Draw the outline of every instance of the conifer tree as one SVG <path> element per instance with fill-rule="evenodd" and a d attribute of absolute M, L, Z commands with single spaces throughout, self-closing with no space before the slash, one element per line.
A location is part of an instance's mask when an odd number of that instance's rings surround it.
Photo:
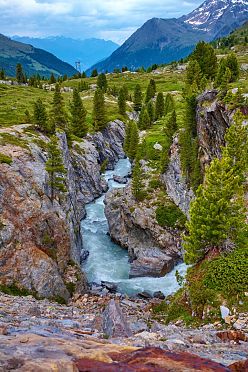
<path fill-rule="evenodd" d="M 143 105 L 139 116 L 139 120 L 138 125 L 139 129 L 144 130 L 149 128 L 151 123 L 150 120 L 150 118 L 146 108 L 147 107 Z"/>
<path fill-rule="evenodd" d="M 79 93 L 77 89 L 73 89 L 73 99 L 71 104 L 70 107 L 71 118 L 70 123 L 72 133 L 76 136 L 81 138 L 85 136 L 87 133 L 86 114 L 87 114 L 86 109 L 85 109 L 81 98 Z"/>
<path fill-rule="evenodd" d="M 164 108 L 165 106 L 164 112 L 166 116 L 169 113 L 174 111 L 175 109 L 175 104 L 173 96 L 169 93 L 167 93 L 165 100 L 165 101 Z"/>
<path fill-rule="evenodd" d="M 21 64 L 19 62 L 16 66 L 16 79 L 18 83 L 19 84 L 24 83 L 26 82 L 25 75 L 23 71 L 23 68 Z"/>
<path fill-rule="evenodd" d="M 135 122 L 131 122 L 130 135 L 130 139 L 129 148 L 127 153 L 129 158 L 131 161 L 134 160 L 136 155 L 139 143 L 139 133 L 137 125 Z"/>
<path fill-rule="evenodd" d="M 197 45 L 194 51 L 191 56 L 191 59 L 197 61 L 200 67 L 202 75 L 206 77 L 209 81 L 209 79 L 213 80 L 215 77 L 217 70 L 217 57 L 216 57 L 214 48 L 209 44 L 203 41 L 200 41 Z"/>
<path fill-rule="evenodd" d="M 56 191 L 61 192 L 66 192 L 65 180 L 66 170 L 64 167 L 60 149 L 59 148 L 58 144 L 58 140 L 56 136 L 52 136 L 51 140 L 50 141 L 47 146 L 48 156 L 48 160 L 47 160 L 45 168 L 49 175 L 49 183 L 51 190 L 51 197 L 52 203 L 54 200 Z"/>
<path fill-rule="evenodd" d="M 202 74 L 200 66 L 198 62 L 199 61 L 192 59 L 194 60 L 190 60 L 186 70 L 186 84 L 190 86 L 193 84 L 196 84 L 199 89 L 199 85 L 202 78 Z"/>
<path fill-rule="evenodd" d="M 97 69 L 93 69 L 92 74 L 91 72 L 91 77 L 97 77 L 98 76 L 98 72 Z"/>
<path fill-rule="evenodd" d="M 107 79 L 105 74 L 103 73 L 102 73 L 98 75 L 97 82 L 97 87 L 103 91 L 105 94 L 107 90 Z"/>
<path fill-rule="evenodd" d="M 64 102 L 62 95 L 60 91 L 60 86 L 56 83 L 55 90 L 53 97 L 52 106 L 50 114 L 51 130 L 52 133 L 54 133 L 57 127 L 63 130 L 67 130 L 67 117 L 65 109 Z"/>
<path fill-rule="evenodd" d="M 157 120 L 164 116 L 165 110 L 164 100 L 163 93 L 159 92 L 157 96 L 155 106 L 155 119 Z"/>
<path fill-rule="evenodd" d="M 49 84 L 55 84 L 56 83 L 56 79 L 53 73 L 50 75 Z"/>
<path fill-rule="evenodd" d="M 0 78 L 1 80 L 5 80 L 5 78 L 6 78 L 4 69 L 2 68 L 0 72 Z"/>
<path fill-rule="evenodd" d="M 151 79 L 147 88 L 146 93 L 145 102 L 147 103 L 155 96 L 156 92 L 156 84 L 154 80 L 152 79 Z"/>
<path fill-rule="evenodd" d="M 102 90 L 101 89 L 97 89 L 95 92 L 94 96 L 93 105 L 93 116 L 94 126 L 96 131 L 100 131 L 104 129 L 106 125 L 105 110 L 105 105 L 104 94 Z"/>
<path fill-rule="evenodd" d="M 147 110 L 150 120 L 150 125 L 154 122 L 155 118 L 155 111 L 154 104 L 152 100 L 150 100 L 147 105 L 147 107 L 146 105 Z"/>
<path fill-rule="evenodd" d="M 208 252 L 214 249 L 221 251 L 226 251 L 231 246 L 237 246 L 239 240 L 247 229 L 244 202 L 244 176 L 247 171 L 247 152 L 248 134 L 247 129 L 243 129 L 241 117 L 239 113 L 226 135 L 226 146 L 223 150 L 223 154 L 221 159 L 214 159 L 206 171 L 204 184 L 199 187 L 196 194 L 196 199 L 192 202 L 190 210 L 190 220 L 187 225 L 189 235 L 184 237 L 184 247 L 186 251 L 185 260 L 189 263 L 195 263 L 202 259 Z"/>
<path fill-rule="evenodd" d="M 125 99 L 126 101 L 129 100 L 129 95 L 128 88 L 126 84 L 124 84 L 122 88 L 124 92 L 125 95 Z"/>
<path fill-rule="evenodd" d="M 134 109 L 137 113 L 138 112 L 141 110 L 142 106 L 142 94 L 141 87 L 138 83 L 135 87 L 134 92 L 134 96 L 133 100 L 134 104 Z"/>
<path fill-rule="evenodd" d="M 226 95 L 226 94 L 228 90 L 228 84 L 230 83 L 231 77 L 231 72 L 229 68 L 228 67 L 225 69 L 225 73 L 223 77 L 222 78 L 220 86 L 220 89 L 222 93 L 222 95 Z"/>
<path fill-rule="evenodd" d="M 49 123 L 45 105 L 43 103 L 41 99 L 39 97 L 35 103 L 34 102 L 33 120 L 35 125 L 37 129 L 45 133 L 49 133 Z"/>
<path fill-rule="evenodd" d="M 176 111 L 174 110 L 170 113 L 169 113 L 166 124 L 166 132 L 167 136 L 171 139 L 176 131 L 177 129 L 177 120 Z"/>
<path fill-rule="evenodd" d="M 121 88 L 119 92 L 118 99 L 118 103 L 119 113 L 122 115 L 126 115 L 126 92 L 124 88 Z"/>

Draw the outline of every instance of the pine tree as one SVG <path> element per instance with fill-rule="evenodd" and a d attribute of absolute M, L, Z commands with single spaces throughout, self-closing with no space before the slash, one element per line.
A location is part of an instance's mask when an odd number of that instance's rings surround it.
<path fill-rule="evenodd" d="M 173 96 L 169 93 L 167 93 L 165 100 L 165 101 L 164 108 L 165 106 L 164 112 L 166 116 L 169 113 L 174 111 L 175 109 L 175 104 Z"/>
<path fill-rule="evenodd" d="M 156 84 L 154 80 L 152 79 L 151 79 L 147 88 L 146 93 L 145 102 L 148 103 L 153 97 L 154 99 L 154 97 L 156 93 Z"/>
<path fill-rule="evenodd" d="M 72 133 L 76 136 L 81 138 L 85 136 L 87 133 L 86 114 L 87 114 L 86 109 L 85 109 L 81 98 L 79 93 L 77 89 L 73 89 L 73 99 L 70 108 L 71 118 L 70 122 L 71 121 L 70 125 Z"/>
<path fill-rule="evenodd" d="M 165 111 L 165 107 L 163 93 L 159 92 L 157 96 L 155 106 L 155 119 L 157 120 L 164 116 Z"/>
<path fill-rule="evenodd" d="M 141 87 L 138 83 L 135 87 L 134 92 L 134 100 L 133 98 L 134 106 L 134 111 L 139 112 L 141 110 L 142 104 L 142 94 Z"/>
<path fill-rule="evenodd" d="M 171 139 L 176 131 L 177 129 L 177 117 L 176 112 L 174 109 L 168 116 L 166 124 L 166 132 L 167 136 Z"/>
<path fill-rule="evenodd" d="M 126 84 L 124 84 L 122 88 L 124 92 L 125 96 L 125 97 L 126 102 L 129 98 L 129 95 L 128 88 Z"/>
<path fill-rule="evenodd" d="M 56 79 L 53 73 L 50 75 L 49 84 L 55 84 L 56 83 Z"/>
<path fill-rule="evenodd" d="M 61 192 L 66 192 L 65 179 L 66 171 L 64 167 L 60 149 L 59 148 L 58 144 L 58 140 L 56 136 L 52 136 L 51 140 L 50 141 L 47 146 L 48 156 L 48 160 L 47 160 L 45 168 L 49 175 L 49 183 L 51 190 L 51 197 L 52 203 L 54 200 L 56 191 Z"/>
<path fill-rule="evenodd" d="M 67 130 L 67 117 L 65 109 L 64 102 L 62 95 L 60 91 L 60 86 L 56 83 L 55 90 L 53 97 L 52 106 L 50 114 L 51 130 L 52 133 L 54 133 L 57 127 L 63 130 Z"/>
<path fill-rule="evenodd" d="M 238 80 L 240 72 L 239 64 L 236 55 L 234 53 L 230 53 L 226 58 L 226 67 L 230 69 L 231 73 L 231 82 L 236 82 L 234 81 Z"/>
<path fill-rule="evenodd" d="M 5 78 L 6 78 L 4 69 L 2 68 L 0 72 L 0 78 L 1 80 L 5 80 Z"/>
<path fill-rule="evenodd" d="M 146 105 L 147 110 L 150 120 L 150 125 L 152 125 L 153 121 L 154 123 L 155 117 L 155 111 L 154 104 L 152 100 L 150 100 L 147 105 L 147 107 Z"/>
<path fill-rule="evenodd" d="M 126 92 L 124 88 L 121 88 L 119 92 L 118 99 L 118 103 L 119 113 L 122 115 L 126 115 Z"/>
<path fill-rule="evenodd" d="M 146 106 L 142 106 L 141 112 L 140 112 L 138 125 L 139 129 L 144 130 L 149 128 L 151 123 L 150 120 L 150 118 L 146 108 Z"/>
<path fill-rule="evenodd" d="M 39 97 L 35 103 L 34 102 L 33 120 L 35 125 L 37 129 L 45 133 L 49 133 L 49 123 L 45 106 L 40 98 Z"/>
<path fill-rule="evenodd" d="M 102 73 L 98 75 L 97 82 L 97 87 L 103 91 L 105 94 L 107 90 L 107 79 L 105 74 L 103 73 Z"/>
<path fill-rule="evenodd" d="M 24 74 L 22 65 L 19 62 L 16 66 L 16 79 L 18 83 L 18 84 L 25 83 L 25 76 Z"/>
<path fill-rule="evenodd" d="M 96 131 L 100 131 L 104 129 L 106 125 L 105 111 L 105 107 L 104 94 L 102 90 L 101 89 L 97 89 L 95 92 L 93 103 L 93 116 L 94 126 Z"/>
<path fill-rule="evenodd" d="M 199 187 L 196 194 L 196 199 L 192 202 L 190 210 L 190 220 L 187 225 L 189 235 L 184 238 L 184 247 L 186 251 L 185 261 L 192 264 L 201 260 L 210 251 L 214 249 L 221 251 L 228 249 L 229 246 L 237 245 L 240 238 L 247 229 L 244 202 L 244 186 L 243 184 L 248 167 L 247 155 L 248 133 L 247 129 L 242 124 L 242 117 L 239 112 L 225 137 L 226 146 L 223 150 L 223 154 L 221 159 L 214 159 L 206 170 L 204 184 Z"/>
<path fill-rule="evenodd" d="M 209 44 L 203 41 L 200 41 L 197 45 L 194 51 L 191 56 L 191 60 L 196 60 L 198 63 L 200 67 L 202 75 L 206 77 L 209 81 L 209 79 L 213 80 L 215 77 L 217 70 L 217 59 L 214 48 Z"/>
<path fill-rule="evenodd" d="M 135 122 L 131 122 L 130 137 L 130 141 L 129 148 L 127 153 L 130 160 L 134 160 L 136 155 L 139 143 L 139 133 L 137 125 Z"/>
<path fill-rule="evenodd" d="M 92 74 L 91 72 L 91 77 L 97 77 L 98 76 L 98 72 L 97 69 L 93 69 Z"/>
<path fill-rule="evenodd" d="M 228 84 L 230 83 L 231 79 L 231 72 L 229 68 L 227 67 L 226 67 L 224 76 L 222 78 L 220 86 L 220 89 L 222 93 L 222 96 L 225 96 L 228 90 Z"/>
<path fill-rule="evenodd" d="M 198 89 L 199 89 L 199 85 L 202 78 L 202 74 L 200 66 L 197 60 L 190 60 L 186 70 L 186 84 L 190 86 L 195 83 L 196 84 Z"/>

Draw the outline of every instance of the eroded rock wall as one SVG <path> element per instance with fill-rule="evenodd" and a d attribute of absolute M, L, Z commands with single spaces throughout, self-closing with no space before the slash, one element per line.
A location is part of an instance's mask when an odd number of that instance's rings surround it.
<path fill-rule="evenodd" d="M 102 194 L 107 188 L 106 183 L 102 181 L 100 170 L 102 162 L 107 159 L 108 167 L 112 168 L 119 157 L 124 157 L 122 147 L 124 136 L 124 124 L 119 121 L 110 124 L 103 133 L 91 136 L 79 143 L 73 143 L 72 149 L 69 150 L 65 134 L 61 133 L 57 134 L 62 153 L 64 164 L 67 171 L 67 193 L 56 197 L 52 204 L 48 182 L 48 175 L 45 169 L 47 154 L 40 144 L 49 141 L 46 137 L 39 135 L 27 134 L 25 126 L 18 126 L 2 130 L 8 132 L 27 143 L 26 148 L 5 143 L 0 146 L 0 153 L 10 156 L 13 160 L 12 164 L 0 164 L 0 285 L 8 286 L 12 285 L 26 289 L 42 297 L 69 299 L 71 289 L 81 293 L 87 291 L 87 282 L 80 268 L 80 254 L 82 247 L 82 239 L 80 231 L 80 222 L 84 215 L 84 205 Z"/>

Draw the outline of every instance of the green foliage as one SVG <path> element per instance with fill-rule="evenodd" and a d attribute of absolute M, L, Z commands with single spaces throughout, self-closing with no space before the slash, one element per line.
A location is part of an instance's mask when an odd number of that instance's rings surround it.
<path fill-rule="evenodd" d="M 169 93 L 168 92 L 165 98 L 165 102 L 164 107 L 165 107 L 164 112 L 166 116 L 167 114 L 172 112 L 175 111 L 175 102 L 173 96 Z"/>
<path fill-rule="evenodd" d="M 152 79 L 151 79 L 147 88 L 146 93 L 145 102 L 148 103 L 153 97 L 154 99 L 154 97 L 156 93 L 156 84 L 154 80 Z"/>
<path fill-rule="evenodd" d="M 201 72 L 202 76 L 204 76 L 208 79 L 213 80 L 215 77 L 217 70 L 217 58 L 214 51 L 213 47 L 209 44 L 203 41 L 200 41 L 197 45 L 195 49 L 190 58 L 192 60 L 193 60 L 197 61 L 200 67 Z"/>
<path fill-rule="evenodd" d="M 119 113 L 122 115 L 126 115 L 126 104 L 127 94 L 128 94 L 125 88 L 123 87 L 122 87 L 119 92 L 118 99 L 118 103 Z"/>
<path fill-rule="evenodd" d="M 47 133 L 51 132 L 50 131 L 50 127 L 46 110 L 46 108 L 41 99 L 39 97 L 38 100 L 34 103 L 33 116 L 33 121 L 35 125 L 36 128 L 42 132 Z"/>
<path fill-rule="evenodd" d="M 171 227 L 182 226 L 186 222 L 186 218 L 179 208 L 174 204 L 168 204 L 170 205 L 160 206 L 156 209 L 156 219 L 159 225 L 163 227 Z"/>
<path fill-rule="evenodd" d="M 137 125 L 135 122 L 130 122 L 130 127 L 128 136 L 130 138 L 126 137 L 126 146 L 129 142 L 129 145 L 126 151 L 128 156 L 130 160 L 134 160 L 136 156 L 138 148 L 139 142 L 139 133 Z"/>
<path fill-rule="evenodd" d="M 239 66 L 237 58 L 235 54 L 231 52 L 226 58 L 222 58 L 219 64 L 218 69 L 218 70 L 215 82 L 215 86 L 217 87 L 221 87 L 221 90 L 227 90 L 227 84 L 231 82 L 233 82 L 237 80 L 239 76 Z M 223 87 L 224 84 L 224 89 Z"/>
<path fill-rule="evenodd" d="M 58 144 L 58 140 L 56 136 L 52 136 L 51 140 L 50 141 L 47 146 L 48 156 L 48 160 L 47 160 L 45 168 L 48 173 L 49 177 L 49 184 L 51 188 L 51 199 L 53 203 L 56 191 L 61 192 L 66 192 L 67 190 L 65 184 L 65 180 L 66 170 L 64 167 L 60 149 L 59 150 Z"/>
<path fill-rule="evenodd" d="M 176 111 L 174 110 L 168 114 L 166 120 L 166 125 L 164 129 L 168 137 L 168 138 L 172 139 L 173 136 L 177 130 L 177 120 Z"/>
<path fill-rule="evenodd" d="M 97 77 L 98 76 L 98 72 L 97 69 L 94 69 L 91 74 L 91 77 Z"/>
<path fill-rule="evenodd" d="M 146 106 L 143 105 L 139 116 L 139 120 L 138 125 L 139 129 L 144 130 L 149 128 L 151 124 L 150 118 L 147 110 Z"/>
<path fill-rule="evenodd" d="M 93 105 L 93 115 L 94 127 L 96 131 L 100 131 L 104 129 L 106 126 L 106 121 L 104 93 L 103 92 L 101 89 L 97 89 L 95 92 L 94 96 Z"/>
<path fill-rule="evenodd" d="M 147 104 L 146 106 L 147 112 L 149 116 L 150 121 L 150 125 L 154 122 L 155 118 L 155 111 L 154 104 L 152 100 L 150 100 Z"/>
<path fill-rule="evenodd" d="M 73 89 L 73 98 L 72 102 L 70 106 L 70 111 L 71 115 L 70 122 L 71 133 L 76 136 L 81 138 L 85 136 L 87 133 L 88 127 L 86 121 L 86 116 L 87 112 L 84 107 L 82 100 L 79 93 L 77 89 Z"/>
<path fill-rule="evenodd" d="M 25 296 L 34 295 L 34 293 L 24 288 L 21 288 L 15 284 L 8 285 L 0 284 L 0 292 L 2 292 L 9 295 L 14 296 Z"/>
<path fill-rule="evenodd" d="M 98 75 L 97 81 L 97 85 L 98 89 L 100 89 L 105 93 L 107 90 L 108 83 L 107 82 L 106 75 L 103 73 L 102 73 Z"/>
<path fill-rule="evenodd" d="M 62 95 L 60 91 L 60 86 L 56 83 L 55 90 L 53 97 L 52 106 L 50 113 L 50 128 L 51 133 L 55 133 L 56 128 L 61 128 L 59 129 L 66 130 L 67 128 L 67 117 L 65 109 L 64 101 Z"/>
<path fill-rule="evenodd" d="M 142 104 L 142 92 L 140 84 L 137 84 L 135 87 L 134 92 L 134 96 L 133 100 L 134 106 L 134 111 L 139 112 L 141 110 Z"/>
<path fill-rule="evenodd" d="M 194 263 L 204 258 L 207 253 L 214 249 L 221 251 L 225 251 L 229 246 L 236 247 L 240 238 L 247 229 L 244 204 L 244 193 L 243 186 L 244 176 L 247 171 L 248 164 L 247 159 L 248 131 L 242 124 L 242 116 L 238 113 L 226 135 L 227 146 L 223 151 L 223 155 L 221 159 L 214 159 L 206 171 L 204 184 L 199 187 L 196 194 L 196 199 L 192 202 L 190 210 L 190 220 L 187 225 L 189 233 L 185 238 L 184 246 L 186 253 L 185 258 L 188 263 Z"/>
<path fill-rule="evenodd" d="M 101 174 L 105 172 L 107 168 L 108 164 L 108 159 L 105 159 L 102 163 L 100 168 L 100 172 Z"/>
<path fill-rule="evenodd" d="M 12 158 L 2 153 L 0 153 L 0 164 L 4 163 L 10 165 L 12 164 Z"/>
<path fill-rule="evenodd" d="M 55 84 L 56 83 L 56 79 L 53 73 L 50 75 L 49 84 Z"/>
<path fill-rule="evenodd" d="M 24 74 L 22 65 L 19 62 L 16 66 L 16 79 L 19 84 L 24 83 L 26 83 L 27 79 L 25 78 L 25 74 Z"/>
<path fill-rule="evenodd" d="M 155 108 L 155 119 L 157 120 L 163 117 L 165 113 L 165 105 L 164 100 L 163 93 L 159 92 L 156 99 Z"/>

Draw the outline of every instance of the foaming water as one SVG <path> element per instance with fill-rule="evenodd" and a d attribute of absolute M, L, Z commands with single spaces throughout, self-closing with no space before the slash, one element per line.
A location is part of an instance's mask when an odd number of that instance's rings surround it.
<path fill-rule="evenodd" d="M 108 231 L 108 225 L 106 217 L 104 213 L 104 201 L 105 195 L 102 196 L 86 206 L 86 217 L 81 223 L 83 238 L 84 249 L 89 251 L 89 256 L 84 264 L 83 268 L 89 281 L 99 283 L 102 281 L 108 281 L 118 283 L 118 291 L 130 295 L 134 295 L 143 291 L 153 293 L 156 291 L 160 291 L 167 295 L 176 291 L 179 287 L 175 277 L 175 271 L 178 270 L 181 275 L 185 275 L 187 269 L 185 264 L 180 264 L 171 272 L 164 277 L 160 278 L 155 278 L 149 277 L 129 279 L 129 275 L 130 265 L 128 261 L 128 255 L 127 251 L 111 241 Z M 105 172 L 104 176 L 108 183 L 109 189 L 125 187 L 125 185 L 120 184 L 113 181 L 113 175 L 117 175 L 123 177 L 127 175 L 131 170 L 131 166 L 128 159 L 121 159 L 117 164 L 114 171 L 109 171 Z"/>

